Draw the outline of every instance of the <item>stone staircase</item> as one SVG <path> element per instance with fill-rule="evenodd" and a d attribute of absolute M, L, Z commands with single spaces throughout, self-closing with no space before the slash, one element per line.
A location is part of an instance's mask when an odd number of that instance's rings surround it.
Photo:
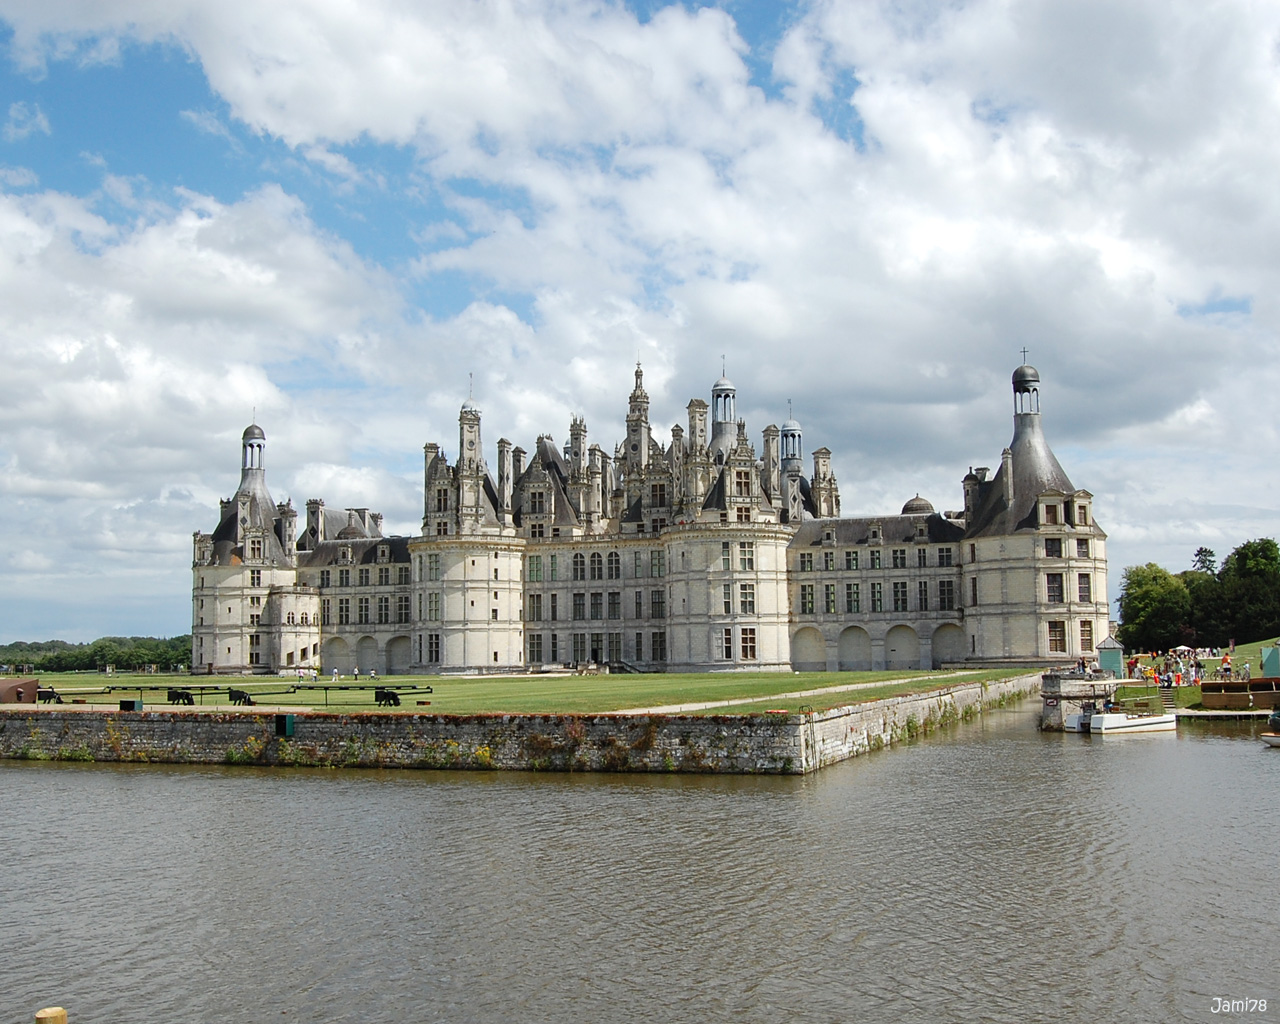
<path fill-rule="evenodd" d="M 1172 712 L 1176 710 L 1176 706 L 1173 689 L 1171 687 L 1167 688 L 1161 687 L 1159 691 L 1160 698 L 1165 712 Z"/>

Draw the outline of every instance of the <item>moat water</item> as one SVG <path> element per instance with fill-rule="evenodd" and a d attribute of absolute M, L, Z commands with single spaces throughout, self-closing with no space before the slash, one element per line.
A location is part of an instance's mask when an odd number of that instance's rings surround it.
<path fill-rule="evenodd" d="M 1034 700 L 923 740 L 799 778 L 608 776 L 0 763 L 0 930 L 7 946 L 0 968 L 0 1022 L 25 1022 L 44 1005 L 66 1006 L 72 1024 L 153 1020 L 180 1024 L 277 1020 L 319 1022 L 1114 1021 L 1280 1019 L 1277 806 L 1280 752 L 1263 748 L 1254 725 L 1180 726 L 1178 734 L 1102 738 L 1036 732 Z M 1214 1013 L 1226 999 L 1266 999 L 1266 1012 Z"/>

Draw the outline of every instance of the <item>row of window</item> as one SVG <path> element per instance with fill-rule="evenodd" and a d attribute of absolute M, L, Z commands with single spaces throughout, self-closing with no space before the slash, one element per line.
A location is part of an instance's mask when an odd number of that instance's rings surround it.
<path fill-rule="evenodd" d="M 861 613 L 863 609 L 863 588 L 861 583 L 849 582 L 842 585 L 824 584 L 821 593 L 823 600 L 822 608 L 825 614 L 839 614 L 842 606 L 845 614 Z M 956 608 L 955 580 L 936 581 L 936 610 L 948 611 Z M 911 612 L 909 600 L 910 587 L 906 580 L 891 583 L 891 610 L 895 612 Z M 818 593 L 816 584 L 801 584 L 798 613 L 805 615 L 816 614 Z M 876 581 L 867 586 L 867 612 L 886 612 L 884 583 Z M 918 581 L 916 588 L 916 610 L 923 612 L 931 609 L 930 581 Z"/>
<path fill-rule="evenodd" d="M 392 584 L 392 566 L 377 567 L 376 586 L 388 586 Z M 356 572 L 356 586 L 373 586 L 373 571 L 369 568 L 359 568 Z M 397 585 L 411 584 L 411 571 L 408 565 L 396 565 L 395 581 Z M 352 569 L 342 568 L 337 570 L 338 587 L 348 587 L 352 585 Z M 319 587 L 323 589 L 332 586 L 332 570 L 325 569 L 319 571 Z"/>
<path fill-rule="evenodd" d="M 1049 621 L 1048 628 L 1049 652 L 1067 654 L 1067 626 L 1065 621 Z M 1081 652 L 1090 652 L 1094 650 L 1093 621 L 1082 621 L 1079 623 L 1080 647 Z"/>
<path fill-rule="evenodd" d="M 1062 538 L 1045 538 L 1044 543 L 1044 550 L 1046 558 L 1064 558 L 1064 542 Z M 1090 558 L 1090 541 L 1085 538 L 1076 538 L 1076 556 L 1082 558 Z"/>
<path fill-rule="evenodd" d="M 571 616 L 572 620 L 599 619 L 617 620 L 622 618 L 622 592 L 580 592 L 571 594 Z M 545 594 L 526 594 L 526 616 L 527 621 L 559 620 L 561 611 L 558 593 Z M 666 591 L 661 589 L 655 589 L 648 592 L 649 618 L 662 618 L 666 617 Z M 634 618 L 645 618 L 645 591 L 637 589 L 634 593 Z"/>
<path fill-rule="evenodd" d="M 568 644 L 562 645 L 560 635 L 555 633 L 544 634 L 536 631 L 527 635 L 527 656 L 529 664 L 558 663 L 567 660 L 577 663 L 590 662 L 619 662 L 626 657 L 623 646 L 624 636 L 623 632 L 597 633 L 574 633 L 569 635 Z M 667 644 L 665 631 L 650 632 L 647 661 L 662 662 L 667 661 Z M 631 658 L 638 662 L 646 660 L 644 632 L 635 632 Z"/>
<path fill-rule="evenodd" d="M 1053 604 L 1065 603 L 1065 586 L 1066 574 L 1060 573 L 1047 573 L 1045 577 L 1046 583 L 1046 599 L 1048 603 Z M 1077 575 L 1077 593 L 1079 602 L 1093 602 L 1091 574 L 1081 573 Z"/>
<path fill-rule="evenodd" d="M 360 597 L 355 599 L 355 615 L 354 624 L 392 624 L 392 608 L 390 596 L 378 596 L 374 606 L 372 597 Z M 411 605 L 409 595 L 399 595 L 396 599 L 394 623 L 401 624 L 410 622 Z M 352 625 L 352 598 L 341 597 L 336 599 L 337 609 L 337 625 Z M 323 598 L 321 602 L 321 625 L 333 625 L 333 599 Z"/>
<path fill-rule="evenodd" d="M 894 548 L 890 550 L 891 567 L 897 569 L 908 569 L 908 548 Z M 845 550 L 843 554 L 843 569 L 852 571 L 862 568 L 859 550 Z M 936 566 L 949 567 L 954 564 L 954 556 L 952 547 L 938 547 L 936 551 Z M 802 551 L 798 556 L 797 571 L 808 572 L 815 570 L 815 553 Z M 821 552 L 820 568 L 825 571 L 834 571 L 837 567 L 837 552 L 828 550 Z M 867 568 L 875 570 L 882 569 L 883 551 L 878 548 L 871 548 L 867 553 Z M 916 549 L 916 568 L 928 568 L 928 548 L 921 547 Z"/>
<path fill-rule="evenodd" d="M 595 551 L 588 557 L 580 552 L 573 554 L 570 560 L 570 581 L 577 581 L 622 579 L 622 560 L 619 552 L 614 551 L 605 556 Z M 531 555 L 526 558 L 526 579 L 530 582 L 556 581 L 562 579 L 560 556 L 553 554 L 547 556 Z M 647 552 L 639 551 L 634 552 L 633 577 L 638 578 L 661 578 L 666 576 L 666 564 L 665 551 L 656 549 Z"/>

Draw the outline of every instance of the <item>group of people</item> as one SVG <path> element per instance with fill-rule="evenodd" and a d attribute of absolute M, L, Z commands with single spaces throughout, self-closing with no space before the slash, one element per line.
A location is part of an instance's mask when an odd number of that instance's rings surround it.
<path fill-rule="evenodd" d="M 1128 679 L 1145 679 L 1149 684 L 1167 688 L 1186 685 L 1199 685 L 1206 676 L 1205 658 L 1211 659 L 1220 657 L 1217 648 L 1208 648 L 1194 651 L 1187 649 L 1164 652 L 1150 652 L 1149 663 L 1143 664 L 1141 658 L 1136 655 L 1129 658 L 1126 665 Z M 1248 661 L 1233 666 L 1231 652 L 1222 650 L 1218 666 L 1212 670 L 1212 678 L 1229 680 L 1234 679 L 1249 680 L 1251 675 L 1251 665 Z"/>

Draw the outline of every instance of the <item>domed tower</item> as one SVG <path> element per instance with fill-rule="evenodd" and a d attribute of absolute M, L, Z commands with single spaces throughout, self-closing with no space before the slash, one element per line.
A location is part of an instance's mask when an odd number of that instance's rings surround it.
<path fill-rule="evenodd" d="M 714 456 L 718 453 L 722 456 L 726 454 L 735 446 L 737 437 L 736 412 L 736 390 L 733 384 L 727 377 L 722 375 L 712 387 L 712 438 L 709 446 Z"/>
<path fill-rule="evenodd" d="M 782 425 L 780 431 L 781 457 L 782 468 L 784 472 L 793 464 L 800 469 L 803 457 L 802 434 L 801 426 L 794 418 L 788 418 Z"/>

